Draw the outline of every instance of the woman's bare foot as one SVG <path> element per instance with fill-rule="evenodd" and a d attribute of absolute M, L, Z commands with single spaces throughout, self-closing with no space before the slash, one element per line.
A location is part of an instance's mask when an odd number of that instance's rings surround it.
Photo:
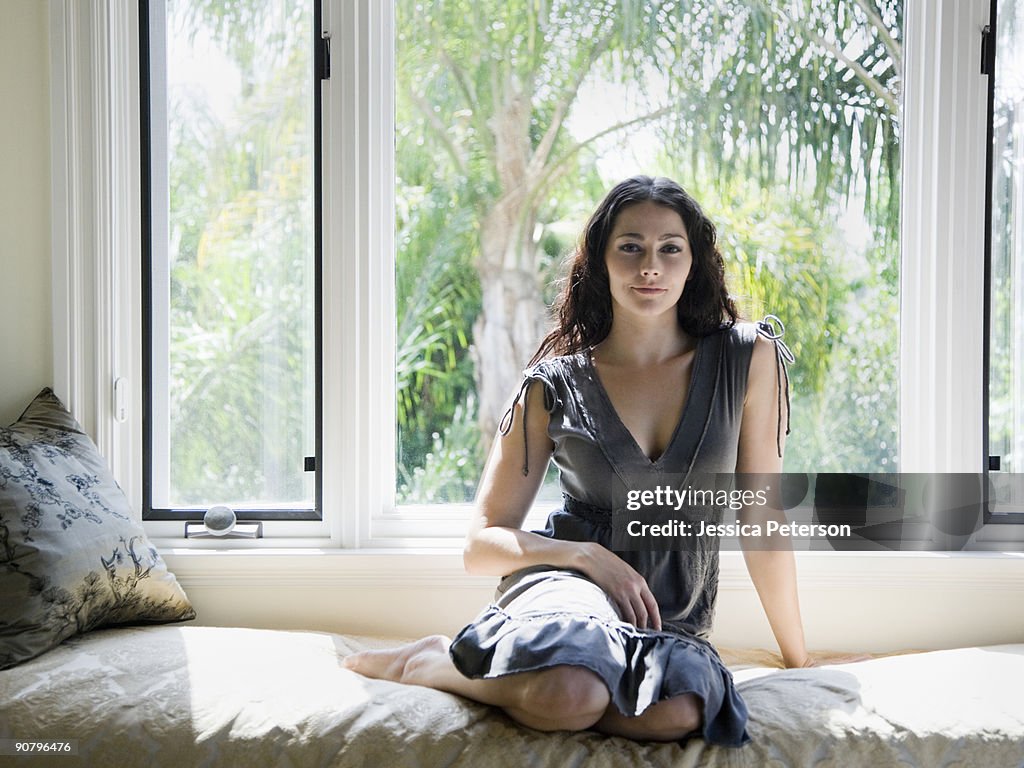
<path fill-rule="evenodd" d="M 367 677 L 411 684 L 423 684 L 418 682 L 416 672 L 432 658 L 447 656 L 451 640 L 443 635 L 433 635 L 411 643 L 394 648 L 359 652 L 344 658 L 342 663 L 344 667 Z"/>

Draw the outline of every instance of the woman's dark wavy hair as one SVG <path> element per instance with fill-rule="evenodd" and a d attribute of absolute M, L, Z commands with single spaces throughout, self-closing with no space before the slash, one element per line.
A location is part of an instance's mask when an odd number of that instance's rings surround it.
<path fill-rule="evenodd" d="M 677 313 L 680 327 L 693 337 L 705 336 L 719 329 L 724 321 L 732 326 L 740 318 L 726 288 L 724 262 L 716 244 L 716 229 L 695 200 L 676 182 L 664 177 L 635 176 L 621 182 L 610 190 L 588 221 L 572 259 L 570 272 L 554 308 L 557 326 L 541 343 L 530 364 L 550 356 L 572 354 L 595 345 L 607 337 L 612 325 L 612 302 L 605 257 L 608 241 L 618 214 L 628 206 L 648 201 L 670 208 L 678 213 L 685 225 L 693 260 L 690 278 L 677 305 Z"/>

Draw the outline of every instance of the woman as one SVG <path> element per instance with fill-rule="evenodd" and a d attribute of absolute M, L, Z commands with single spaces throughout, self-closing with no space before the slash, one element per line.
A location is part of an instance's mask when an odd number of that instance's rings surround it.
<path fill-rule="evenodd" d="M 727 292 L 714 227 L 684 189 L 668 179 L 637 176 L 614 187 L 588 222 L 559 303 L 559 326 L 544 340 L 501 426 L 486 466 L 465 551 L 467 571 L 503 577 L 496 601 L 453 640 L 437 635 L 396 649 L 355 654 L 345 664 L 361 674 L 440 689 L 498 706 L 520 723 L 543 731 L 588 729 L 643 740 L 679 740 L 697 732 L 710 742 L 737 746 L 747 741 L 745 708 L 730 675 L 707 640 L 717 591 L 718 545 L 713 537 L 695 538 L 689 547 L 663 551 L 612 551 L 611 509 L 625 497 L 633 478 L 692 477 L 694 472 L 781 473 L 785 418 L 788 424 L 788 384 L 783 358 L 789 353 L 768 324 L 737 324 L 737 312 Z M 792 551 L 747 547 L 744 558 L 788 667 L 809 665 L 800 617 Z M 552 514 L 543 533 L 520 530 L 552 457 L 559 468 L 566 506 Z"/>

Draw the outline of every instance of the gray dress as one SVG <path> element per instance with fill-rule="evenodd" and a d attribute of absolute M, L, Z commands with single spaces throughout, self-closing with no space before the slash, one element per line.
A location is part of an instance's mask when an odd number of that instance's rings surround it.
<path fill-rule="evenodd" d="M 515 571 L 500 582 L 494 602 L 456 636 L 450 649 L 455 666 L 468 677 L 489 678 L 566 664 L 589 668 L 605 681 L 616 709 L 628 716 L 639 715 L 654 702 L 694 692 L 703 702 L 702 736 L 709 742 L 737 746 L 747 742 L 745 705 L 733 686 L 732 677 L 707 639 L 714 613 L 719 569 L 718 545 L 713 537 L 695 537 L 691 547 L 666 551 L 616 551 L 646 579 L 659 605 L 663 631 L 643 630 L 621 620 L 616 608 L 603 591 L 580 572 L 538 566 Z M 744 396 L 753 345 L 758 334 L 775 341 L 781 382 L 787 382 L 784 361 L 793 358 L 766 317 L 766 321 L 726 326 L 698 340 L 684 411 L 667 448 L 654 462 L 641 450 L 616 413 L 596 373 L 590 351 L 548 359 L 528 369 L 513 408 L 534 381 L 542 382 L 555 463 L 559 470 L 565 505 L 551 514 L 542 535 L 572 541 L 597 541 L 612 550 L 612 510 L 638 478 L 688 477 L 693 473 L 730 473 L 735 471 Z M 502 421 L 502 434 L 508 434 L 512 408 Z"/>

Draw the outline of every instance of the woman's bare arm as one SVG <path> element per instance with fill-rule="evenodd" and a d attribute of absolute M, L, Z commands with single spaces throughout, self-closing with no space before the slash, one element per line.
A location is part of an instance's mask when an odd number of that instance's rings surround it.
<path fill-rule="evenodd" d="M 594 542 L 573 542 L 554 539 L 521 530 L 522 525 L 543 480 L 553 447 L 547 432 L 548 414 L 544 408 L 543 387 L 534 382 L 525 394 L 526 446 L 523 437 L 524 404 L 522 400 L 514 406 L 512 423 L 508 433 L 495 438 L 482 478 L 464 551 L 464 564 L 469 573 L 502 576 L 526 567 L 543 564 L 580 571 L 604 589 L 618 607 L 623 620 L 638 626 L 660 629 L 661 623 L 656 601 L 642 576 L 613 553 Z M 523 475 L 524 459 L 528 459 L 529 475 Z"/>
<path fill-rule="evenodd" d="M 496 434 L 481 480 L 464 552 L 465 566 L 470 573 L 489 575 L 504 575 L 521 568 L 537 564 L 547 564 L 563 567 L 572 567 L 569 561 L 572 548 L 563 546 L 565 542 L 554 541 L 520 529 L 544 478 L 553 447 L 546 428 L 548 415 L 543 406 L 543 386 L 534 381 L 514 408 L 511 427 L 506 435 Z M 524 476 L 521 470 L 528 457 L 530 473 Z M 528 417 L 525 442 L 523 434 L 524 410 Z"/>
<path fill-rule="evenodd" d="M 742 539 L 745 561 L 787 667 L 803 667 L 809 663 L 799 605 L 795 561 L 788 540 L 773 539 L 770 543 L 765 536 L 754 540 Z M 778 454 L 779 400 L 779 374 L 773 343 L 759 336 L 755 343 L 748 378 L 747 392 L 744 404 L 736 472 L 751 478 L 761 475 L 772 478 L 777 487 L 782 461 Z M 776 492 L 774 508 L 746 508 L 743 513 L 745 521 L 765 523 L 768 519 L 786 520 Z M 782 424 L 786 419 L 787 413 L 782 413 Z"/>

